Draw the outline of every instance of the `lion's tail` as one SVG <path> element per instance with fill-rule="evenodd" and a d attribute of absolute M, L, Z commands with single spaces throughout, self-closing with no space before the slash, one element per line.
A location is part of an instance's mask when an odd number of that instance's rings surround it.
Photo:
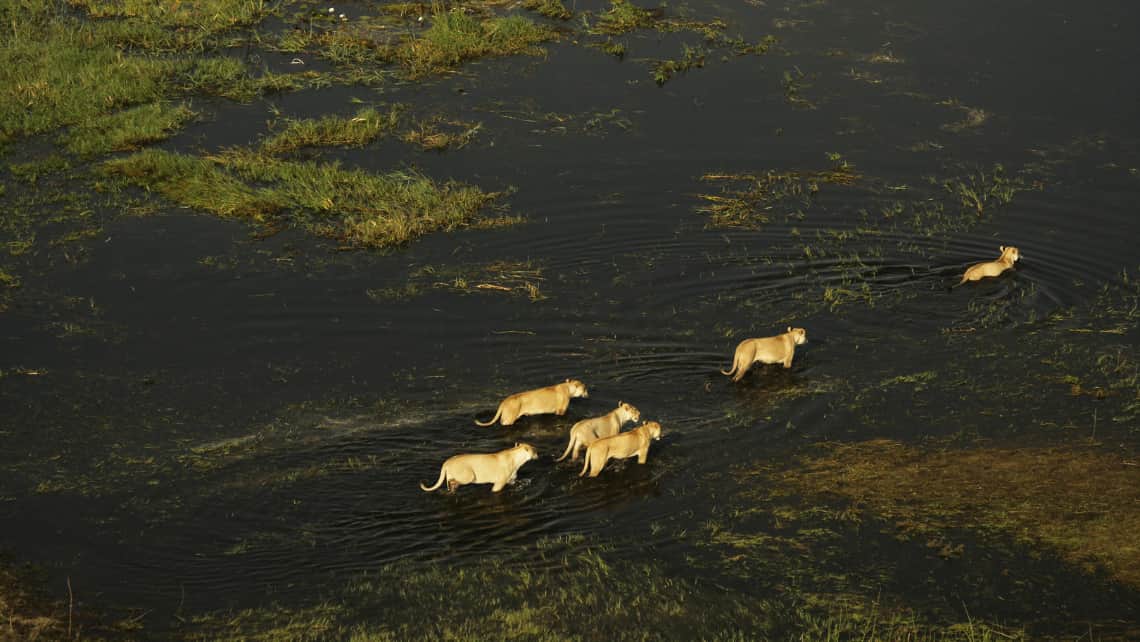
<path fill-rule="evenodd" d="M 576 438 L 574 435 L 571 435 L 569 443 L 565 451 L 556 461 L 559 462 L 563 460 L 570 454 L 572 450 L 575 446 Z"/>
<path fill-rule="evenodd" d="M 481 426 L 489 426 L 493 424 L 498 420 L 499 420 L 502 413 L 502 406 L 501 403 L 494 417 L 489 421 L 485 423 L 475 420 L 475 424 Z"/>
<path fill-rule="evenodd" d="M 430 487 L 424 486 L 423 482 L 420 482 L 420 486 L 422 490 L 429 492 L 433 491 L 439 488 L 443 483 L 445 479 L 446 475 L 445 469 L 441 467 L 440 477 L 434 486 Z"/>
<path fill-rule="evenodd" d="M 738 365 L 734 358 L 734 362 L 730 370 L 728 371 L 721 370 L 720 372 L 724 375 L 731 376 L 735 374 L 738 369 Z"/>

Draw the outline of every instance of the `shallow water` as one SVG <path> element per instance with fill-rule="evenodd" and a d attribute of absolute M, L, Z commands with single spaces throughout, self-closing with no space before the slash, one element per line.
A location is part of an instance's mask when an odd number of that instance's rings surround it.
<path fill-rule="evenodd" d="M 1136 268 L 1138 90 L 1129 72 L 1140 42 L 1131 4 L 1117 1 L 1091 9 L 1070 3 L 763 3 L 735 7 L 696 2 L 683 6 L 699 17 L 719 16 L 752 41 L 772 32 L 781 42 L 768 55 L 719 58 L 655 87 L 646 59 L 674 55 L 697 34 L 633 34 L 623 61 L 567 42 L 550 45 L 548 58 L 473 62 L 460 75 L 424 85 L 302 91 L 267 101 L 290 118 L 354 111 L 350 96 L 484 123 L 474 143 L 460 150 L 428 154 L 388 141 L 360 150 L 331 150 L 320 155 L 374 171 L 404 165 L 490 189 L 518 188 L 507 202 L 527 222 L 514 228 L 437 234 L 390 253 L 343 252 L 294 230 L 256 241 L 245 226 L 170 207 L 149 218 L 118 218 L 89 243 L 86 260 L 31 276 L 0 320 L 0 369 L 43 369 L 44 373 L 0 378 L 4 447 L 0 479 L 0 545 L 15 558 L 42 565 L 52 587 L 64 579 L 104 603 L 148 610 L 147 626 L 162 632 L 174 613 L 307 602 L 351 576 L 403 558 L 428 565 L 517 558 L 543 538 L 580 534 L 611 542 L 618 557 L 638 560 L 647 550 L 681 576 L 729 584 L 717 571 L 684 563 L 700 524 L 734 496 L 736 467 L 782 460 L 811 442 L 886 437 L 910 441 L 960 430 L 1022 444 L 1043 439 L 1035 424 L 1070 421 L 1086 408 L 1042 385 L 1039 404 L 1027 392 L 996 411 L 956 407 L 956 382 L 974 345 L 1032 368 L 1041 355 L 1011 353 L 1037 320 L 1092 301 L 1098 289 Z M 957 591 L 970 592 L 970 613 L 1049 631 L 1081 621 L 1134 620 L 1140 604 L 1134 589 L 1090 583 L 1084 598 L 1065 593 L 1074 571 L 1015 547 L 1001 559 L 1044 589 L 1007 588 L 983 562 L 994 550 L 978 543 L 969 571 L 934 571 L 917 551 L 886 538 L 849 538 L 836 564 L 842 570 L 887 563 L 902 569 L 881 586 L 929 604 Z M 700 180 L 705 173 L 816 171 L 830 169 L 837 153 L 865 177 L 851 187 L 824 184 L 808 203 L 775 202 L 768 221 L 751 229 L 710 227 L 697 194 L 720 194 L 722 183 Z M 611 410 L 621 400 L 666 428 L 645 466 L 611 463 L 599 479 L 578 479 L 578 466 L 554 462 L 574 421 Z M 497 451 L 520 440 L 534 444 L 541 454 L 502 495 L 467 486 L 454 495 L 420 493 L 452 453 Z M 540 267 L 542 300 L 490 291 L 459 291 L 425 280 L 420 294 L 371 298 L 367 292 L 403 286 L 424 265 L 473 269 L 503 259 Z M 262 100 L 249 105 L 209 103 L 209 117 L 165 145 L 176 150 L 213 149 L 255 141 L 270 113 Z M 573 401 L 566 417 L 533 417 L 510 427 L 477 428 L 505 395 L 571 377 L 586 381 L 591 397 Z M 758 366 L 737 386 L 720 374 L 741 338 L 774 334 L 791 324 L 808 329 L 792 370 Z M 1018 192 L 1007 205 L 965 214 L 940 183 L 995 167 L 1041 187 Z M 845 406 L 852 396 L 896 375 L 941 373 L 925 394 L 893 388 L 875 400 L 875 424 Z M 966 265 L 996 257 L 1000 245 L 1017 244 L 1025 257 L 1010 275 L 948 291 Z M 788 103 L 783 73 L 803 74 L 808 110 Z M 905 222 L 917 206 L 936 202 L 944 209 L 926 225 Z M 956 131 L 964 112 L 946 100 L 987 112 L 983 124 Z M 89 334 L 60 337 L 61 319 L 91 329 Z M 897 200 L 906 213 L 888 220 L 880 212 Z M 1002 605 L 1009 592 L 1040 607 Z M 896 63 L 867 62 L 874 52 L 890 52 Z M 1003 367 L 997 362 L 980 376 L 997 380 Z M 874 73 L 878 84 L 852 78 L 854 71 Z M 828 301 L 828 287 L 855 293 Z"/>

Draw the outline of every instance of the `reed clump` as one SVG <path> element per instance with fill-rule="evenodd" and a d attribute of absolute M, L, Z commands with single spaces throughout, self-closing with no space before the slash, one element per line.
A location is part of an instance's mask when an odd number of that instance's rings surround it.
<path fill-rule="evenodd" d="M 220 215 L 280 224 L 292 219 L 318 235 L 334 238 L 350 246 L 379 248 L 404 244 L 427 233 L 474 225 L 480 209 L 499 197 L 498 193 L 487 193 L 477 188 L 449 181 L 441 183 L 411 170 L 375 174 L 330 163 L 284 160 L 251 150 L 231 149 L 204 158 L 157 150 L 148 150 L 103 164 L 104 172 L 157 192 L 179 204 Z"/>

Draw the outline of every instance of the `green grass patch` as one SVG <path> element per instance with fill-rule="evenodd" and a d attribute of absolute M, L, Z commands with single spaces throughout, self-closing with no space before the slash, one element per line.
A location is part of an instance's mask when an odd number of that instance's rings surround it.
<path fill-rule="evenodd" d="M 607 34 L 623 34 L 639 28 L 648 28 L 654 26 L 656 19 L 653 12 L 642 8 L 626 0 L 611 0 L 611 5 L 609 9 L 599 15 L 594 28 L 599 32 Z"/>
<path fill-rule="evenodd" d="M 107 116 L 99 117 L 74 126 L 67 134 L 61 137 L 61 141 L 70 152 L 87 157 L 118 151 L 132 151 L 146 145 L 164 140 L 197 115 L 185 103 L 173 104 L 157 102 L 127 109 Z"/>
<path fill-rule="evenodd" d="M 542 54 L 536 44 L 557 38 L 553 29 L 538 25 L 525 17 L 516 15 L 482 19 L 468 14 L 460 7 L 449 11 L 435 10 L 430 18 L 431 26 L 418 37 L 409 40 L 396 49 L 393 55 L 409 76 L 415 78 L 444 71 L 470 59 L 491 56 L 502 56 L 520 54 Z"/>
<path fill-rule="evenodd" d="M 574 14 L 565 7 L 561 0 L 524 0 L 523 4 L 524 8 L 534 11 L 548 18 L 560 20 L 569 20 Z"/>
<path fill-rule="evenodd" d="M 294 89 L 302 83 L 298 78 L 268 73 L 255 77 L 241 60 L 232 57 L 200 55 L 225 43 L 213 42 L 218 35 L 237 27 L 252 24 L 268 13 L 267 5 L 259 1 L 229 2 L 224 1 L 159 3 L 130 0 L 122 2 L 71 1 L 72 5 L 88 12 L 87 19 L 60 11 L 59 3 L 38 0 L 0 3 L 0 144 L 74 125 L 79 135 L 114 136 L 95 123 L 111 114 L 116 127 L 129 127 L 131 118 L 141 127 L 141 120 L 183 120 L 176 112 L 120 114 L 129 107 L 158 104 L 177 92 L 194 91 L 246 101 L 261 93 Z M 74 143 L 81 150 L 99 145 L 98 141 L 78 141 Z"/>
<path fill-rule="evenodd" d="M 330 115 L 316 119 L 288 120 L 280 131 L 262 142 L 260 147 L 263 152 L 274 155 L 286 154 L 302 148 L 328 146 L 359 147 L 367 144 L 394 130 L 398 124 L 402 106 L 394 105 L 386 113 L 373 107 L 365 107 L 350 117 Z"/>
<path fill-rule="evenodd" d="M 430 232 L 476 225 L 479 211 L 500 195 L 452 182 L 439 183 L 412 171 L 401 171 L 379 174 L 344 168 L 335 163 L 285 161 L 263 154 L 237 149 L 203 158 L 150 149 L 103 165 L 108 174 L 123 176 L 178 203 L 226 217 L 240 217 L 266 223 L 289 214 L 316 234 L 340 240 L 350 246 L 385 247 L 403 244 Z"/>

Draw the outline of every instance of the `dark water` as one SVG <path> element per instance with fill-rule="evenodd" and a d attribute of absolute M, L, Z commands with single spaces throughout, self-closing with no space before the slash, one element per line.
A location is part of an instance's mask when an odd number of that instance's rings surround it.
<path fill-rule="evenodd" d="M 1140 51 L 1137 15 L 1131 3 L 763 3 L 684 5 L 699 17 L 720 16 L 751 41 L 773 33 L 781 43 L 765 56 L 710 56 L 707 65 L 654 86 L 646 59 L 679 56 L 679 42 L 699 43 L 695 34 L 632 35 L 624 61 L 567 42 L 551 45 L 547 59 L 478 61 L 463 75 L 423 86 L 329 88 L 273 97 L 274 108 L 295 119 L 356 110 L 349 98 L 410 104 L 417 115 L 444 114 L 484 123 L 472 146 L 440 154 L 415 152 L 394 142 L 321 154 L 376 171 L 403 165 L 492 189 L 517 187 L 508 204 L 528 222 L 513 228 L 438 234 L 391 253 L 343 252 L 294 230 L 256 241 L 247 227 L 170 207 L 151 217 L 117 219 L 89 244 L 86 260 L 30 277 L 0 322 L 0 368 L 40 369 L 47 374 L 0 379 L 3 408 L 0 543 L 13 557 L 43 565 L 52 587 L 66 577 L 103 602 L 154 610 L 148 623 L 161 630 L 171 613 L 302 600 L 352 574 L 398 559 L 459 563 L 516 555 L 544 537 L 581 533 L 617 543 L 617 554 L 636 557 L 644 545 L 685 573 L 678 530 L 707 518 L 711 504 L 733 490 L 732 468 L 781 459 L 812 441 L 884 437 L 913 440 L 949 429 L 916 423 L 910 397 L 887 398 L 886 420 L 870 426 L 838 407 L 839 393 L 894 376 L 941 369 L 963 349 L 942 331 L 976 325 L 988 344 L 1012 346 L 1034 321 L 1089 300 L 1136 265 L 1140 96 L 1131 67 Z M 1138 598 L 1016 551 L 990 564 L 1023 566 L 1045 589 L 1008 588 L 1024 602 L 1010 607 L 980 545 L 973 572 L 938 575 L 918 561 L 887 584 L 905 593 L 934 576 L 947 590 L 975 594 L 972 613 L 1022 623 L 1135 618 Z M 720 193 L 704 173 L 824 170 L 830 153 L 839 154 L 869 180 L 852 188 L 825 185 L 799 218 L 781 204 L 755 229 L 709 227 L 697 195 Z M 646 466 L 615 465 L 596 480 L 579 480 L 576 466 L 554 463 L 573 421 L 609 411 L 621 399 L 666 427 Z M 929 235 L 877 216 L 890 201 L 944 203 L 946 220 L 965 220 L 938 181 L 995 166 L 1042 183 L 981 218 Z M 544 299 L 430 287 L 410 297 L 370 297 L 367 292 L 400 287 L 422 266 L 478 267 L 502 259 L 541 267 Z M 523 468 L 517 484 L 498 496 L 472 486 L 452 496 L 419 492 L 452 453 L 497 451 L 519 440 L 535 444 L 543 458 Z M 255 142 L 269 116 L 266 103 L 201 105 L 212 115 L 166 145 L 182 151 Z M 568 416 L 528 418 L 509 428 L 477 428 L 505 395 L 568 378 L 586 381 L 591 398 L 572 402 Z M 760 368 L 736 386 L 719 374 L 741 338 L 775 334 L 788 325 L 807 327 L 809 338 L 790 372 Z M 1055 400 L 1006 408 L 1002 417 L 953 409 L 962 429 L 1032 444 L 1022 418 L 1069 419 L 1073 408 Z M 1002 279 L 946 292 L 966 264 L 995 257 L 1000 244 L 1018 245 L 1025 258 Z M 851 542 L 841 566 L 887 560 L 904 570 L 914 550 L 875 540 Z M 824 304 L 823 291 L 864 286 L 875 303 Z M 784 72 L 801 75 L 806 108 L 788 103 Z M 958 130 L 966 107 L 985 111 L 984 123 Z M 76 322 L 92 333 L 61 337 L 59 322 Z M 827 241 L 872 225 L 875 235 Z M 996 321 L 984 316 L 993 303 L 1006 312 Z M 1066 595 L 1065 585 L 1081 585 L 1088 595 Z M 870 62 L 874 53 L 890 53 L 895 62 Z M 803 246 L 832 250 L 808 257 Z M 47 478 L 60 490 L 35 489 Z"/>

